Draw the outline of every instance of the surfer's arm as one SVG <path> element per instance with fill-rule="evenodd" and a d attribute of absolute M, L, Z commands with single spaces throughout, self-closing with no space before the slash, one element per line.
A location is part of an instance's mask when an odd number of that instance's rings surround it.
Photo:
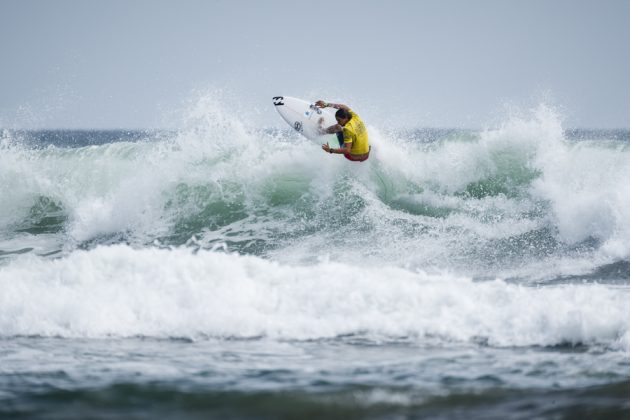
<path fill-rule="evenodd" d="M 340 125 L 338 123 L 327 128 L 324 128 L 322 129 L 325 134 L 332 134 L 336 133 L 341 132 L 343 131 L 343 127 Z"/>
<path fill-rule="evenodd" d="M 341 132 L 343 131 L 343 127 L 339 124 L 337 124 L 330 126 L 326 128 L 323 127 L 324 119 L 325 118 L 320 118 L 318 121 L 320 134 L 332 134 L 336 133 Z"/>
<path fill-rule="evenodd" d="M 332 107 L 330 108 L 340 109 L 344 109 L 350 112 L 350 108 L 346 105 L 342 104 L 328 103 L 322 100 L 318 100 L 315 104 L 317 106 L 321 108 Z"/>
<path fill-rule="evenodd" d="M 349 143 L 344 143 L 344 144 L 343 148 L 333 148 L 331 147 L 327 144 L 322 145 L 323 150 L 332 154 L 350 154 L 351 149 L 352 145 L 352 142 L 347 142 Z"/>

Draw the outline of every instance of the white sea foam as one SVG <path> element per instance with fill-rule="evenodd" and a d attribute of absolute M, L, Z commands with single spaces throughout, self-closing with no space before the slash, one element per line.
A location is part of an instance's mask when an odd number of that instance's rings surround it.
<path fill-rule="evenodd" d="M 542 170 L 542 175 L 532 186 L 534 193 L 551 202 L 553 223 L 558 229 L 561 238 L 568 242 L 578 242 L 591 237 L 603 241 L 602 252 L 614 258 L 627 258 L 630 254 L 630 188 L 627 182 L 630 177 L 630 152 L 622 148 L 608 148 L 589 143 L 584 143 L 567 147 L 557 148 L 545 154 L 539 154 L 535 162 Z"/>
<path fill-rule="evenodd" d="M 317 339 L 349 334 L 362 334 L 369 338 L 406 337 L 421 340 L 428 336 L 446 341 L 486 340 L 490 345 L 503 346 L 555 345 L 565 343 L 580 343 L 616 346 L 629 350 L 630 334 L 630 289 L 600 285 L 567 285 L 531 288 L 497 281 L 477 282 L 447 274 L 427 274 L 394 267 L 368 268 L 344 264 L 323 262 L 313 266 L 289 266 L 255 257 L 204 251 L 193 253 L 185 249 L 134 249 L 124 244 L 75 252 L 62 259 L 50 260 L 24 255 L 0 269 L 0 332 L 1 336 L 30 335 L 73 337 L 137 336 L 172 337 L 246 337 L 265 336 L 275 339 Z"/>

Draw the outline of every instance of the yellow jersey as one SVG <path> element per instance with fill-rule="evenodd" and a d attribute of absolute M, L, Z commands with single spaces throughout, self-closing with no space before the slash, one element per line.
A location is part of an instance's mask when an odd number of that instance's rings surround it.
<path fill-rule="evenodd" d="M 351 110 L 349 110 L 352 117 L 344 127 L 343 125 L 343 134 L 344 144 L 352 143 L 350 154 L 357 155 L 367 154 L 369 151 L 368 134 L 364 124 L 360 117 L 356 113 Z"/>

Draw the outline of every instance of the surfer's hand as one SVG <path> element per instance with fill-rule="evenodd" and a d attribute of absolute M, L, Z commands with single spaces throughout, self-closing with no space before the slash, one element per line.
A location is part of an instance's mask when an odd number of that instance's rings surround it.
<path fill-rule="evenodd" d="M 325 108 L 327 104 L 322 100 L 319 100 L 315 102 L 315 105 L 321 108 Z"/>
<path fill-rule="evenodd" d="M 330 147 L 328 143 L 322 145 L 322 148 L 324 151 L 329 153 L 330 151 Z"/>

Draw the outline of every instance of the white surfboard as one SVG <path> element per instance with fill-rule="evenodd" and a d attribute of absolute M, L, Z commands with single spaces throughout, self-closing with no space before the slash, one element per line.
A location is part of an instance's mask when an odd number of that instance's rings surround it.
<path fill-rule="evenodd" d="M 274 96 L 273 103 L 280 116 L 294 129 L 309 139 L 321 144 L 327 143 L 334 147 L 339 147 L 337 136 L 333 134 L 321 134 L 321 127 L 326 128 L 338 123 L 335 118 L 336 109 L 326 108 L 323 109 L 315 106 L 313 102 L 309 102 L 301 99 L 285 96 Z M 320 121 L 323 117 L 323 121 Z"/>

